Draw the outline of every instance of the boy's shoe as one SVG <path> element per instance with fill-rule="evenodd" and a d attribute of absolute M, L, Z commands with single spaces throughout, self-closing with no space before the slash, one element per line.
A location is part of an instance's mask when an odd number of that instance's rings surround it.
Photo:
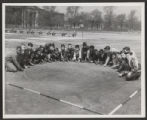
<path fill-rule="evenodd" d="M 123 73 L 119 73 L 118 75 L 119 77 L 123 77 L 128 74 L 125 72 Z"/>
<path fill-rule="evenodd" d="M 123 77 L 123 73 L 119 73 L 118 75 L 119 77 Z"/>
<path fill-rule="evenodd" d="M 106 67 L 108 65 L 105 64 L 102 66 Z"/>
<path fill-rule="evenodd" d="M 93 63 L 92 59 L 91 61 L 88 62 Z"/>
<path fill-rule="evenodd" d="M 28 66 L 24 66 L 25 69 L 30 67 Z"/>

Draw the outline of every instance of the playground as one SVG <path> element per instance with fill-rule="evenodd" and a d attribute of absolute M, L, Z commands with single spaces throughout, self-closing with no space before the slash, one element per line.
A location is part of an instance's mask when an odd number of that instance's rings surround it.
<path fill-rule="evenodd" d="M 39 64 L 26 69 L 24 72 L 19 72 L 15 73 L 5 72 L 5 114 L 23 115 L 38 115 L 36 114 L 45 115 L 141 115 L 141 79 L 133 81 L 127 81 L 126 82 L 124 78 L 120 78 L 115 70 L 109 67 L 105 67 L 102 65 L 96 65 L 93 63 L 64 62 L 63 62 L 55 62 L 49 63 Z M 54 42 L 58 48 L 62 42 L 66 45 L 69 43 L 76 45 L 77 44 L 82 45 L 83 42 L 87 42 L 88 45 L 94 45 L 98 50 L 103 48 L 108 45 L 119 50 L 126 46 L 130 46 L 130 47 L 136 54 L 141 63 L 141 34 L 138 32 L 134 33 L 130 32 L 92 32 L 80 31 L 76 33 L 76 36 L 72 36 L 71 32 L 69 32 L 64 36 L 62 36 L 62 33 L 67 32 L 53 31 L 61 34 L 54 34 L 56 35 L 46 34 L 49 32 L 47 30 L 34 30 L 33 34 L 25 32 L 21 33 L 17 30 L 15 33 L 5 32 L 5 56 L 9 55 L 14 53 L 16 46 L 22 43 L 32 42 L 36 46 L 43 45 L 46 43 Z M 43 32 L 39 35 L 39 31 Z M 20 86 L 16 87 L 12 85 Z M 56 98 L 56 100 L 51 98 Z M 117 110 L 116 108 L 119 106 Z"/>

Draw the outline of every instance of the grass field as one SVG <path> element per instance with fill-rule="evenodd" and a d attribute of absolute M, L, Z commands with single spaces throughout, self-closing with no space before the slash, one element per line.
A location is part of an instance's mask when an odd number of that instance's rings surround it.
<path fill-rule="evenodd" d="M 137 89 L 141 88 L 141 80 L 131 81 L 126 81 L 122 78 L 119 78 L 115 70 L 108 67 L 104 67 L 100 65 L 96 65 L 91 63 L 84 63 L 64 62 L 66 63 L 59 62 L 49 63 L 37 65 L 27 69 L 23 72 L 11 73 L 5 72 L 5 82 L 13 83 L 17 85 L 39 91 L 46 94 L 84 106 L 88 108 L 102 113 L 106 115 L 114 109 L 118 105 L 122 102 Z M 31 41 L 33 43 L 37 46 L 49 42 L 54 42 L 57 47 L 60 47 L 61 42 L 66 44 L 71 43 L 74 45 L 77 44 L 81 44 L 85 41 L 90 45 L 94 45 L 98 49 L 104 48 L 107 45 L 109 45 L 120 50 L 125 46 L 130 46 L 136 53 L 140 62 L 141 58 L 141 38 L 140 33 L 115 33 L 117 32 L 109 33 L 105 32 L 97 33 L 84 32 L 82 38 L 82 34 L 83 33 L 79 32 L 76 37 L 62 37 L 58 35 L 56 36 L 48 36 L 45 34 L 41 35 L 33 34 L 35 35 L 19 34 L 5 34 L 5 54 L 7 55 L 12 53 L 15 51 L 15 47 L 23 42 L 24 43 Z M 5 86 L 5 114 L 27 114 L 25 115 L 33 114 L 61 114 L 73 114 L 71 115 L 84 114 L 93 115 L 93 113 L 59 102 L 39 96 L 39 95 L 22 90 L 6 85 Z M 139 93 L 135 96 L 114 114 L 121 115 L 141 115 L 141 94 Z"/>

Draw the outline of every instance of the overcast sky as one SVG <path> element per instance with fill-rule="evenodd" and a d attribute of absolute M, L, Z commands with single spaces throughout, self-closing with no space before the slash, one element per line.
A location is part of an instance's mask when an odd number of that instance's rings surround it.
<path fill-rule="evenodd" d="M 137 6 L 116 6 L 114 12 L 116 14 L 125 13 L 127 16 L 129 14 L 131 10 L 136 10 L 136 15 L 138 18 L 139 20 L 141 16 L 141 7 Z M 83 6 L 79 9 L 81 10 L 79 11 L 90 12 L 95 9 L 97 9 L 103 12 L 103 7 L 101 6 Z M 66 10 L 67 6 L 57 6 L 56 8 L 56 12 L 57 11 L 61 13 L 66 13 Z"/>

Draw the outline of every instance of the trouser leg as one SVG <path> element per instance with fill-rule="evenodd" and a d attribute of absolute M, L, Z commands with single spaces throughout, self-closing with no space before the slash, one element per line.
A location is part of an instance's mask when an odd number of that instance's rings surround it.
<path fill-rule="evenodd" d="M 141 74 L 141 72 L 136 72 L 138 71 L 134 72 L 129 72 L 126 77 L 127 82 L 128 81 L 131 80 L 135 80 L 139 78 Z"/>
<path fill-rule="evenodd" d="M 7 72 L 17 72 L 17 68 L 15 67 L 13 63 L 8 62 L 8 63 L 5 64 L 5 68 Z"/>

